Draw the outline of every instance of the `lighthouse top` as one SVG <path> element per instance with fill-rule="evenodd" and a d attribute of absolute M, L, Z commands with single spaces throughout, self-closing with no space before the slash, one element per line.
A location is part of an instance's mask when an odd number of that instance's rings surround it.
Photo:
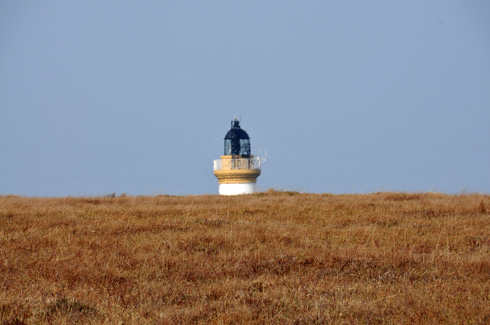
<path fill-rule="evenodd" d="M 224 140 L 224 155 L 240 156 L 247 157 L 251 156 L 251 149 L 250 138 L 244 130 L 240 128 L 239 121 L 235 118 L 231 123 L 231 128 L 226 134 Z"/>

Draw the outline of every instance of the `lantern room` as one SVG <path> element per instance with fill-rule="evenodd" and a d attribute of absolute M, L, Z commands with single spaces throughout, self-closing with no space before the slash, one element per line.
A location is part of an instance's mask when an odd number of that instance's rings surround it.
<path fill-rule="evenodd" d="M 239 121 L 235 118 L 231 123 L 231 128 L 225 136 L 224 141 L 224 156 L 238 156 L 249 157 L 251 154 L 251 150 L 250 139 L 248 135 L 244 130 L 240 128 Z"/>

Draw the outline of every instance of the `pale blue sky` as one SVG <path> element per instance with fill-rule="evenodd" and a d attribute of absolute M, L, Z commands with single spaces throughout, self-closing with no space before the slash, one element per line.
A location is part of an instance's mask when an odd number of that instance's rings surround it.
<path fill-rule="evenodd" d="M 65 1 L 18 1 L 0 1 L 0 150 L 0 193 L 34 196 L 90 196 L 110 193 L 145 194 L 216 194 L 219 187 L 212 171 L 212 161 L 223 153 L 223 139 L 235 114 L 241 117 L 241 124 L 251 137 L 253 154 L 269 154 L 257 183 L 262 189 L 275 188 L 323 193 L 362 193 L 380 191 L 490 192 L 490 0 L 344 1 Z"/>

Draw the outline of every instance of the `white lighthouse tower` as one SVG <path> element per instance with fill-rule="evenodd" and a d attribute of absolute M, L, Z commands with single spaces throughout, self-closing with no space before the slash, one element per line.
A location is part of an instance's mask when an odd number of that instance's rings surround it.
<path fill-rule="evenodd" d="M 224 137 L 224 155 L 221 156 L 221 159 L 214 160 L 214 175 L 218 178 L 219 186 L 219 194 L 224 195 L 229 195 L 250 194 L 256 192 L 256 182 L 258 177 L 261 173 L 261 165 L 266 159 L 251 155 L 251 150 L 250 139 L 248 135 L 244 130 L 240 128 L 239 121 L 235 118 L 231 123 L 231 128 Z"/>

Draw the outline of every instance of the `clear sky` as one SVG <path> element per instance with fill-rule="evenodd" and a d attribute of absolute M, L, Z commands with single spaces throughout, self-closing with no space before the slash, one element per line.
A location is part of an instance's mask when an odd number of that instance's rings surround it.
<path fill-rule="evenodd" d="M 159 194 L 217 194 L 218 186 L 211 163 L 222 154 L 224 137 L 235 114 L 241 118 L 241 126 L 251 136 L 252 154 L 268 155 L 257 184 L 263 189 L 274 188 L 320 193 L 361 193 L 381 191 L 438 191 L 448 193 L 473 192 L 490 193 L 490 0 L 343 1 L 235 0 L 209 1 L 0 1 L 0 194 L 39 196 L 91 196 L 112 193 L 136 195 Z"/>

